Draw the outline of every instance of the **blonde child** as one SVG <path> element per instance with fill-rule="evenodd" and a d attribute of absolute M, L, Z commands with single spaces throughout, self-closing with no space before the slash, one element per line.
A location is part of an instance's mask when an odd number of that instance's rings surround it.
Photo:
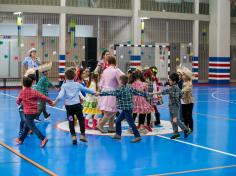
<path fill-rule="evenodd" d="M 183 81 L 183 86 L 182 91 L 183 95 L 181 100 L 182 112 L 183 117 L 185 125 L 189 128 L 190 133 L 194 132 L 193 131 L 193 121 L 192 114 L 194 102 L 194 100 L 192 92 L 192 73 L 189 69 L 185 68 L 182 71 L 182 78 L 184 82 Z"/>

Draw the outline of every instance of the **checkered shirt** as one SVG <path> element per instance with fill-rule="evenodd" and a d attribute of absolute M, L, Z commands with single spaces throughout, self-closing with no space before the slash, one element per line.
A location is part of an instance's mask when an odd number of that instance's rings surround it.
<path fill-rule="evenodd" d="M 116 96 L 117 100 L 117 105 L 118 109 L 123 110 L 132 110 L 133 106 L 133 101 L 132 96 L 134 95 L 146 97 L 149 95 L 145 92 L 140 91 L 129 86 L 122 86 L 114 91 L 110 91 L 102 92 L 101 91 L 100 96 Z"/>
<path fill-rule="evenodd" d="M 37 103 L 40 99 L 45 101 L 49 103 L 50 104 L 52 104 L 52 101 L 46 96 L 31 88 L 23 88 L 25 89 L 21 90 L 17 100 L 16 102 L 19 106 L 22 102 L 24 109 L 24 114 L 28 114 L 26 115 L 33 114 L 38 114 L 38 108 Z"/>
<path fill-rule="evenodd" d="M 169 96 L 169 106 L 177 105 L 179 106 L 181 102 L 180 102 L 182 97 L 182 93 L 180 89 L 177 84 L 175 85 L 170 86 L 170 88 L 162 91 L 161 94 L 164 95 L 168 94 Z"/>
<path fill-rule="evenodd" d="M 42 75 L 39 80 L 36 86 L 36 90 L 45 95 L 48 96 L 48 91 L 49 87 L 52 87 L 53 85 L 48 79 L 48 77 L 44 75 Z"/>

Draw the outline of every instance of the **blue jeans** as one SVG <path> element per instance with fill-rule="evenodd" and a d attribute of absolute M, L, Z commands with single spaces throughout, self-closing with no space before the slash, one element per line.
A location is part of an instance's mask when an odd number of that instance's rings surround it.
<path fill-rule="evenodd" d="M 19 110 L 20 120 L 21 118 L 20 122 L 19 137 L 22 135 L 24 129 L 25 123 L 25 118 L 23 110 L 23 106 L 22 103 L 19 107 Z"/>
<path fill-rule="evenodd" d="M 27 137 L 29 130 L 32 130 L 34 134 L 36 134 L 37 135 L 39 139 L 44 140 L 45 138 L 45 137 L 39 130 L 35 125 L 34 120 L 36 117 L 37 119 L 37 114 L 27 115 L 25 113 L 25 123 L 23 132 L 20 137 L 19 139 L 23 142 L 26 137 Z"/>
<path fill-rule="evenodd" d="M 132 116 L 132 110 L 123 110 L 119 115 L 116 120 L 116 134 L 121 135 L 122 131 L 121 127 L 121 123 L 125 118 L 127 122 L 131 128 L 133 132 L 135 137 L 140 137 L 140 135 L 139 131 L 138 131 L 136 126 L 134 122 L 134 120 Z"/>

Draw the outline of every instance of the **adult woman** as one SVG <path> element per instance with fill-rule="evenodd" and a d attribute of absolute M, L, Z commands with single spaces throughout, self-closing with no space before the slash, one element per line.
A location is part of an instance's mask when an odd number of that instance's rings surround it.
<path fill-rule="evenodd" d="M 38 69 L 39 65 L 41 65 L 40 57 L 39 59 L 36 55 L 36 51 L 37 52 L 35 48 L 31 48 L 28 52 L 28 54 L 29 56 L 24 59 L 23 63 L 22 63 L 24 67 L 24 71 L 28 70 L 28 69 L 32 68 L 36 70 L 36 84 L 38 81 L 39 77 L 39 73 L 37 69 Z"/>
<path fill-rule="evenodd" d="M 105 96 L 103 97 L 99 97 L 98 106 L 98 108 L 102 111 L 104 115 L 102 119 L 101 119 L 99 123 L 96 127 L 96 129 L 100 131 L 101 133 L 105 133 L 104 129 L 103 128 L 105 124 L 105 123 L 109 121 L 109 127 L 108 132 L 115 132 L 114 125 L 114 117 L 117 111 L 116 98 L 115 96 Z M 115 90 L 119 85 L 119 77 L 124 74 L 120 69 L 116 68 L 116 60 L 114 56 L 109 56 L 107 62 L 108 60 L 108 66 L 103 72 L 101 76 L 100 85 L 101 92 L 102 91 L 108 91 Z"/>
<path fill-rule="evenodd" d="M 94 71 L 94 73 L 99 74 L 101 74 L 103 70 L 105 70 L 108 66 L 108 58 L 110 55 L 109 51 L 108 50 L 104 50 L 102 53 L 102 56 L 100 61 L 99 59 L 97 66 Z"/>

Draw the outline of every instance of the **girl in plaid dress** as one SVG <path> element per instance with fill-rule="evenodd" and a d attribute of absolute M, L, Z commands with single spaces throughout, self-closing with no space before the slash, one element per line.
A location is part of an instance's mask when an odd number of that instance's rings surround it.
<path fill-rule="evenodd" d="M 148 88 L 149 93 L 158 92 L 160 88 L 159 89 L 159 84 L 158 79 L 156 75 L 157 75 L 157 69 L 154 65 L 153 67 L 150 67 L 144 74 L 146 81 L 148 81 L 149 84 Z M 150 99 L 150 103 L 153 107 L 155 111 L 155 118 L 154 122 L 156 126 L 160 125 L 160 114 L 157 108 L 157 105 L 159 105 L 163 104 L 162 96 L 160 95 L 155 95 Z"/>
<path fill-rule="evenodd" d="M 138 96 L 133 96 L 133 106 L 134 120 L 136 117 L 138 113 L 139 115 L 139 125 L 138 127 L 141 133 L 146 134 L 147 132 L 147 131 L 144 125 L 146 116 L 155 110 L 153 108 L 152 106 L 147 100 L 146 98 Z M 148 84 L 146 83 L 141 71 L 137 70 L 133 73 L 131 80 L 131 84 L 132 88 L 136 89 L 140 91 L 148 92 Z M 151 124 L 150 123 L 151 118 L 147 120 L 147 124 Z"/>

